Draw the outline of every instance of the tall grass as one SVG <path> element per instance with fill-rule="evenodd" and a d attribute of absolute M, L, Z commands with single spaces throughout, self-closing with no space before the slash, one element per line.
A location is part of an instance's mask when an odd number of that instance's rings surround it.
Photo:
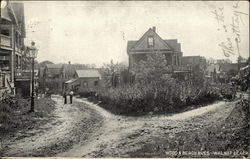
<path fill-rule="evenodd" d="M 98 92 L 99 101 L 101 99 L 103 107 L 104 107 L 116 114 L 133 115 L 144 114 L 150 112 L 160 113 L 173 112 L 179 111 L 189 106 L 205 104 L 206 103 L 212 102 L 221 98 L 220 94 L 220 90 L 214 87 L 208 85 L 203 87 L 192 85 L 182 82 L 171 81 L 169 82 L 163 84 L 165 85 L 152 85 L 154 84 L 142 85 L 138 84 L 131 86 L 129 85 L 116 88 L 104 89 L 100 89 Z"/>

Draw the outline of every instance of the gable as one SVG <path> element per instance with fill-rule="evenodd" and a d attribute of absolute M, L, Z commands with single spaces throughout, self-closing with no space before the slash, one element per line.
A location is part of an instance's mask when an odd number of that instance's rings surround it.
<path fill-rule="evenodd" d="M 54 77 L 59 76 L 63 74 L 63 69 L 62 65 L 60 65 L 50 64 L 52 65 L 48 64 L 45 66 L 44 75 L 45 76 L 50 77 Z M 62 67 L 59 67 L 60 66 Z"/>
<path fill-rule="evenodd" d="M 144 50 L 154 49 L 159 50 L 172 50 L 170 46 L 154 31 L 150 28 L 134 45 L 134 46 L 131 47 L 131 51 Z M 148 37 L 153 37 L 154 41 L 154 46 L 151 48 L 148 47 Z"/>

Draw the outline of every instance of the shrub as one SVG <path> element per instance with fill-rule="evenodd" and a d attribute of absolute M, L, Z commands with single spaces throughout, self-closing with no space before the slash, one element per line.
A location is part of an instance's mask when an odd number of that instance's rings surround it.
<path fill-rule="evenodd" d="M 133 65 L 131 70 L 134 75 L 135 73 L 135 81 L 134 85 L 128 85 L 122 86 L 115 88 L 103 88 L 98 91 L 98 97 L 102 102 L 102 106 L 111 111 L 117 114 L 126 114 L 130 115 L 135 114 L 144 114 L 150 112 L 164 113 L 165 112 L 174 112 L 179 111 L 191 105 L 198 105 L 206 103 L 211 102 L 220 98 L 220 92 L 213 87 L 208 85 L 205 85 L 201 69 L 197 65 L 196 71 L 193 72 L 195 78 L 190 80 L 194 81 L 194 86 L 184 81 L 179 81 L 171 77 L 172 68 L 168 64 L 166 60 L 165 55 L 160 53 L 156 51 L 157 52 L 147 55 L 146 61 L 141 61 Z"/>
<path fill-rule="evenodd" d="M 143 85 L 137 84 L 132 86 L 112 88 L 106 90 L 102 89 L 98 91 L 98 97 L 102 102 L 102 106 L 114 113 L 128 115 L 145 114 L 149 112 L 156 112 L 160 113 L 180 111 L 189 106 L 195 105 L 199 105 L 211 102 L 220 99 L 219 90 L 211 86 L 202 87 L 190 85 L 182 82 L 183 83 L 172 81 L 156 88 L 155 89 L 154 85 Z"/>

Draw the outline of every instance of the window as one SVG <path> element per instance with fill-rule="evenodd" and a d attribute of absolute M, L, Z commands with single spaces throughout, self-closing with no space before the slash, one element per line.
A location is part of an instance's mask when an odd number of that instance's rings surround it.
<path fill-rule="evenodd" d="M 151 36 L 149 36 L 148 39 L 148 46 L 149 48 L 154 46 L 154 38 Z"/>
<path fill-rule="evenodd" d="M 6 36 L 10 36 L 10 34 L 9 30 L 3 29 L 1 30 L 1 34 Z"/>

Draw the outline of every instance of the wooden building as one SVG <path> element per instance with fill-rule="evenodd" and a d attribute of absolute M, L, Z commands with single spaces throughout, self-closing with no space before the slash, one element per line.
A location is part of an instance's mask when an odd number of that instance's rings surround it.
<path fill-rule="evenodd" d="M 0 30 L 0 95 L 2 91 L 6 91 L 10 93 L 15 94 L 15 80 L 22 76 L 22 64 L 21 66 L 22 55 L 24 51 L 25 47 L 24 46 L 24 39 L 26 35 L 25 29 L 24 8 L 22 3 L 16 3 L 8 1 L 7 2 L 1 9 Z"/>
<path fill-rule="evenodd" d="M 176 66 L 180 66 L 181 64 L 182 51 L 181 50 L 181 45 L 182 44 L 178 43 L 177 39 L 163 39 L 156 33 L 156 29 L 154 26 L 153 28 L 149 28 L 149 29 L 139 40 L 133 41 L 128 41 L 127 48 L 127 53 L 129 57 L 129 67 L 130 69 L 133 65 L 133 64 L 138 62 L 141 60 L 146 60 L 146 56 L 147 54 L 156 53 L 160 53 L 165 54 L 168 65 Z"/>
<path fill-rule="evenodd" d="M 95 92 L 98 87 L 100 86 L 100 82 L 101 76 L 98 70 L 94 69 L 85 69 L 83 70 L 76 70 L 75 73 L 74 78 L 65 82 L 66 87 L 65 87 L 67 92 L 68 91 L 72 90 L 75 92 L 80 93 L 91 92 Z"/>
<path fill-rule="evenodd" d="M 64 68 L 62 64 L 47 64 L 43 70 L 43 73 L 39 73 L 43 75 L 39 81 L 45 82 L 43 84 L 39 84 L 44 87 L 42 88 L 39 89 L 43 89 L 43 91 L 48 91 L 52 93 L 61 93 L 63 92 L 63 88 L 65 76 L 65 73 Z"/>

